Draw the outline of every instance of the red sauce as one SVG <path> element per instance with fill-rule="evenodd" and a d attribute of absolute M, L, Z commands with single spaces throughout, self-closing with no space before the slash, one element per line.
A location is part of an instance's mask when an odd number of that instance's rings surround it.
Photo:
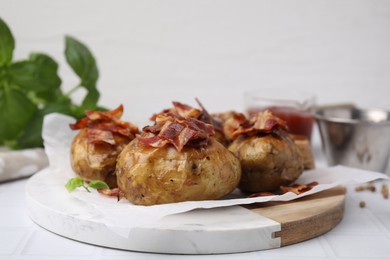
<path fill-rule="evenodd" d="M 302 135 L 306 136 L 311 141 L 311 135 L 313 126 L 314 118 L 311 112 L 297 109 L 298 108 L 286 107 L 267 107 L 265 108 L 252 108 L 248 109 L 248 113 L 251 114 L 262 111 L 266 110 L 270 110 L 274 115 L 286 121 L 287 125 L 288 125 L 289 131 L 292 134 L 298 135 Z"/>

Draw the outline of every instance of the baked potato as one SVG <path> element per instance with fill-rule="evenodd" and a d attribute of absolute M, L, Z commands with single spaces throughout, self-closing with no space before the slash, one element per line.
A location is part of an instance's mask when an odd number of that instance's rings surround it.
<path fill-rule="evenodd" d="M 101 180 L 107 183 L 110 188 L 116 188 L 117 184 L 115 172 L 117 157 L 126 145 L 135 138 L 135 134 L 138 133 L 138 128 L 131 124 L 119 120 L 123 111 L 123 107 L 121 106 L 112 111 L 103 112 L 91 111 L 86 111 L 87 117 L 84 118 L 71 125 L 72 130 L 81 130 L 74 138 L 72 142 L 70 151 L 71 165 L 74 172 L 84 180 L 88 182 L 94 180 Z"/>
<path fill-rule="evenodd" d="M 303 157 L 304 170 L 305 169 L 314 169 L 315 167 L 315 161 L 310 142 L 306 136 L 289 134 L 289 135 L 293 140 L 296 145 L 300 151 Z"/>
<path fill-rule="evenodd" d="M 302 173 L 304 169 L 303 157 L 299 149 L 285 130 L 284 122 L 277 118 L 267 111 L 257 115 L 248 122 L 244 124 L 245 126 L 235 132 L 236 137 L 228 149 L 236 155 L 240 161 L 242 170 L 242 175 L 239 187 L 243 192 L 254 193 L 265 191 L 276 191 L 280 186 L 288 185 L 295 181 Z"/>
<path fill-rule="evenodd" d="M 88 182 L 94 180 L 101 180 L 107 183 L 110 188 L 117 187 L 115 171 L 117 156 L 130 141 L 130 139 L 119 135 L 114 135 L 115 145 L 108 144 L 103 142 L 95 144 L 88 142 L 88 129 L 81 129 L 74 139 L 71 146 L 71 165 L 76 174 L 80 176 L 84 180 Z"/>
<path fill-rule="evenodd" d="M 222 145 L 213 138 L 210 139 L 210 143 L 207 147 L 203 148 L 184 147 L 182 151 L 178 151 L 171 145 L 166 145 L 162 147 L 151 147 L 141 142 L 136 138 L 119 154 L 116 171 L 118 186 L 128 200 L 133 203 L 139 205 L 148 205 L 161 204 L 194 200 L 210 200 L 220 198 L 228 194 L 236 188 L 239 182 L 241 175 L 240 163 L 237 158 Z"/>
<path fill-rule="evenodd" d="M 234 190 L 238 184 L 241 176 L 241 170 L 239 160 L 212 136 L 215 132 L 213 126 L 192 117 L 185 118 L 179 115 L 168 112 L 163 112 L 155 116 L 155 125 L 144 127 L 143 132 L 127 145 L 118 157 L 116 171 L 118 187 L 123 195 L 131 202 L 138 205 L 151 205 L 196 200 L 208 200 L 220 198 Z"/>
<path fill-rule="evenodd" d="M 289 185 L 299 177 L 303 171 L 303 158 L 297 147 L 291 140 L 285 140 L 290 137 L 282 137 L 275 135 L 268 134 L 263 136 L 250 136 L 252 137 L 241 136 L 234 141 L 228 148 L 239 158 L 242 169 L 242 177 L 238 187 L 243 191 L 253 193 L 264 191 L 276 191 L 280 186 Z"/>

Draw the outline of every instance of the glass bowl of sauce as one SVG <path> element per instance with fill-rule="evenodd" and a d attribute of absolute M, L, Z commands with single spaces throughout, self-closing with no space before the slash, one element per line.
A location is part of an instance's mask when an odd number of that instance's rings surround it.
<path fill-rule="evenodd" d="M 315 97 L 312 93 L 289 89 L 269 88 L 264 88 L 244 92 L 244 99 L 246 111 L 249 115 L 259 112 L 267 110 L 271 111 L 272 114 L 286 121 L 290 133 L 299 136 L 303 136 L 310 140 L 311 140 L 312 131 L 315 120 L 313 113 L 315 102 Z"/>

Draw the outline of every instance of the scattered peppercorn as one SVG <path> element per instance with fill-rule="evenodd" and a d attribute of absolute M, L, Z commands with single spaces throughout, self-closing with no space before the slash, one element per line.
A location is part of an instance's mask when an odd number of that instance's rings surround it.
<path fill-rule="evenodd" d="M 372 182 L 368 182 L 368 183 L 361 185 L 355 187 L 355 191 L 359 192 L 361 191 L 368 190 L 372 192 L 375 192 L 376 190 L 375 184 Z"/>
<path fill-rule="evenodd" d="M 387 184 L 382 184 L 381 192 L 384 198 L 387 199 L 389 198 L 389 189 Z"/>

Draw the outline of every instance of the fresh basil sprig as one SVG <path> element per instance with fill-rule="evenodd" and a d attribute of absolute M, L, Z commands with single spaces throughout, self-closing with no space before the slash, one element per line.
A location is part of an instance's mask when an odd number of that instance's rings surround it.
<path fill-rule="evenodd" d="M 68 192 L 72 192 L 76 189 L 80 187 L 82 187 L 88 191 L 89 192 L 90 192 L 89 188 L 100 189 L 109 189 L 109 187 L 104 181 L 98 180 L 94 180 L 90 182 L 86 185 L 82 178 L 80 177 L 74 177 L 67 182 L 65 186 L 68 191 Z"/>
<path fill-rule="evenodd" d="M 64 54 L 68 63 L 80 80 L 79 84 L 68 93 L 63 93 L 61 89 L 61 80 L 58 74 L 58 63 L 48 55 L 41 53 L 33 53 L 25 60 L 13 61 L 13 54 L 15 47 L 15 41 L 10 29 L 0 17 L 0 145 L 4 145 L 14 149 L 19 149 L 43 146 L 43 141 L 41 136 L 43 119 L 46 114 L 56 112 L 68 115 L 77 119 L 83 117 L 85 110 L 106 110 L 98 105 L 100 94 L 96 87 L 99 74 L 95 59 L 90 51 L 84 44 L 69 36 L 65 36 L 65 50 Z M 81 104 L 75 104 L 70 97 L 79 88 L 85 88 L 87 93 Z"/>

